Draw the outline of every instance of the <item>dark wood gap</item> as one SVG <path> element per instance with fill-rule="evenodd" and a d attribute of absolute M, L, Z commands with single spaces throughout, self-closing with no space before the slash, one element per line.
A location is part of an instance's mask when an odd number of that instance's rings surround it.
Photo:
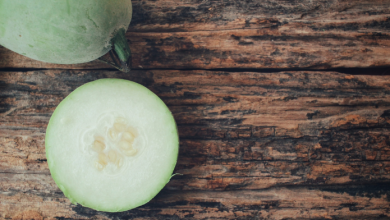
<path fill-rule="evenodd" d="M 99 71 L 119 71 L 113 68 L 109 68 L 93 69 L 75 69 L 57 68 L 0 68 L 0 73 L 3 72 L 22 72 L 39 71 L 57 70 L 62 70 L 67 71 L 71 70 L 72 71 L 94 71 L 98 72 Z"/>
<path fill-rule="evenodd" d="M 315 69 L 309 68 L 263 68 L 259 69 L 253 68 L 228 68 L 208 69 L 192 68 L 188 69 L 184 69 L 178 68 L 179 69 L 163 68 L 151 68 L 147 69 L 135 68 L 132 70 L 141 71 L 139 70 L 150 71 L 155 71 L 153 70 L 161 71 L 165 70 L 169 71 L 171 70 L 190 71 L 194 71 L 198 70 L 214 72 L 216 71 L 231 72 L 247 72 L 266 73 L 289 72 L 287 71 L 296 72 L 300 71 L 313 72 L 335 72 L 352 75 L 390 75 L 390 66 L 376 66 L 378 67 L 358 68 L 319 68 L 321 69 L 313 68 Z M 0 72 L 23 72 L 36 71 L 59 70 L 68 70 L 70 69 L 54 68 L 0 68 Z M 119 71 L 113 68 L 102 68 L 98 69 L 72 69 L 72 71 L 115 71 Z M 131 74 L 131 71 L 128 73 Z"/>
<path fill-rule="evenodd" d="M 301 189 L 318 190 L 338 192 L 341 189 L 345 189 L 345 191 L 349 190 L 350 191 L 357 191 L 359 190 L 364 191 L 364 190 L 368 191 L 381 190 L 385 191 L 390 194 L 390 186 L 389 182 L 378 182 L 376 183 L 364 183 L 358 184 L 354 183 L 342 184 L 330 184 L 322 185 L 304 184 L 296 185 L 272 186 L 267 188 L 259 189 L 238 189 L 228 190 L 230 191 L 241 192 L 239 191 L 246 192 L 253 192 L 253 191 L 257 192 L 268 191 L 272 189 L 276 189 L 285 188 L 293 190 L 294 189 Z M 213 193 L 217 192 L 222 193 L 227 192 L 220 190 L 218 191 L 206 189 L 207 190 L 186 190 L 186 192 L 213 192 Z M 159 194 L 167 194 L 176 192 L 176 190 L 171 190 L 164 188 Z"/>
<path fill-rule="evenodd" d="M 215 71 L 238 72 L 251 72 L 266 73 L 285 72 L 289 71 L 296 72 L 300 71 L 315 72 L 337 72 L 345 74 L 354 75 L 390 75 L 390 66 L 377 66 L 379 67 L 359 68 L 319 68 L 321 69 L 313 68 L 315 69 L 309 68 L 266 68 L 262 69 L 242 68 L 232 68 L 210 69 L 202 69 L 204 70 L 211 71 Z M 193 69 L 189 69 L 187 70 L 191 70 Z"/>

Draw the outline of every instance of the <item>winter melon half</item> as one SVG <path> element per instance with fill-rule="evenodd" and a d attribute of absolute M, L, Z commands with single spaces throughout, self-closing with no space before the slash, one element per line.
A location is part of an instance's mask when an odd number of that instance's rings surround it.
<path fill-rule="evenodd" d="M 120 79 L 101 79 L 83 85 L 75 90 L 61 102 L 55 110 L 48 124 L 45 141 L 47 160 L 51 174 L 57 185 L 72 202 L 101 211 L 116 212 L 128 210 L 144 204 L 151 200 L 169 181 L 177 161 L 179 141 L 175 121 L 170 111 L 161 99 L 148 89 L 134 82 Z"/>
<path fill-rule="evenodd" d="M 15 52 L 36 60 L 50 63 L 65 64 L 71 64 L 88 62 L 96 59 L 107 53 L 112 47 L 112 39 L 120 32 L 124 39 L 124 34 L 130 23 L 132 15 L 132 7 L 131 0 L 0 0 L 0 45 L 1 45 Z"/>

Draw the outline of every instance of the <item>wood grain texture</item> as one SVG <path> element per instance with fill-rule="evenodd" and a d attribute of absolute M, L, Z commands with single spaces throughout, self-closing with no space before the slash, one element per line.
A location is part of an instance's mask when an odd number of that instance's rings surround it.
<path fill-rule="evenodd" d="M 334 219 L 389 219 L 389 202 L 387 198 L 390 192 L 388 185 L 372 185 L 374 186 L 344 187 L 328 187 L 316 189 L 296 188 L 278 188 L 259 191 L 245 191 L 216 192 L 210 191 L 175 192 L 163 191 L 149 203 L 134 210 L 118 213 L 99 212 L 72 204 L 59 193 L 41 193 L 34 190 L 25 193 L 13 192 L 0 194 L 0 216 L 5 219 L 65 219 L 69 218 L 80 219 L 207 219 Z"/>
<path fill-rule="evenodd" d="M 389 136 L 390 128 L 390 76 L 371 76 L 347 75 L 334 72 L 313 72 L 309 71 L 264 73 L 252 72 L 153 70 L 149 71 L 133 71 L 131 75 L 112 71 L 41 70 L 26 72 L 0 72 L 0 212 L 3 218 L 23 219 L 34 215 L 34 219 L 45 218 L 142 218 L 146 219 L 189 218 L 249 219 L 253 218 L 280 219 L 320 219 L 333 218 L 346 219 L 389 218 L 390 148 Z M 63 98 L 80 85 L 101 78 L 120 78 L 132 80 L 146 86 L 163 99 L 173 113 L 178 125 L 181 140 L 179 160 L 175 172 L 183 174 L 175 176 L 160 195 L 149 204 L 132 211 L 114 214 L 98 212 L 83 207 L 70 204 L 55 184 L 50 175 L 45 157 L 44 136 L 46 125 L 55 108 Z"/>
<path fill-rule="evenodd" d="M 158 68 L 179 69 L 257 68 L 308 68 L 367 67 L 386 66 L 390 65 L 389 51 L 390 41 L 389 33 L 390 27 L 390 2 L 379 0 L 335 1 L 310 0 L 287 1 L 276 0 L 239 2 L 231 0 L 223 1 L 198 1 L 194 0 L 182 1 L 165 1 L 161 0 L 151 1 L 139 0 L 133 1 L 134 9 L 134 16 L 127 35 L 128 41 L 133 54 L 132 65 L 134 69 L 154 69 Z M 0 48 L 0 68 L 31 68 L 90 69 L 111 68 L 95 61 L 86 64 L 68 65 L 58 65 L 39 62 L 14 53 L 4 48 Z"/>
<path fill-rule="evenodd" d="M 349 32 L 353 32 L 359 29 L 373 31 L 389 31 L 384 29 L 388 23 L 382 21 L 386 20 L 390 13 L 388 1 L 374 0 L 357 0 L 353 1 L 343 0 L 332 0 L 328 1 L 320 0 L 305 0 L 285 1 L 281 0 L 243 1 L 226 0 L 222 1 L 214 0 L 207 1 L 195 0 L 150 0 L 148 1 L 142 0 L 133 1 L 133 9 L 134 13 L 130 30 L 140 32 L 177 32 L 200 31 L 216 31 L 223 30 L 277 28 L 282 25 L 297 24 L 302 24 L 315 31 L 320 31 L 339 30 Z M 295 30 L 300 32 L 303 30 Z"/>
<path fill-rule="evenodd" d="M 82 64 L 66 65 L 49 64 L 29 59 L 0 46 L 0 219 L 322 219 L 390 219 L 390 76 L 379 76 L 383 72 L 371 72 L 377 76 L 360 75 L 359 67 L 385 67 L 390 65 L 390 1 L 376 0 L 299 0 L 225 1 L 179 0 L 133 0 L 134 11 L 133 19 L 126 36 L 133 53 L 133 71 L 129 74 L 120 73 L 97 61 Z M 45 130 L 50 117 L 57 105 L 72 91 L 83 84 L 101 78 L 119 78 L 128 79 L 146 86 L 162 98 L 172 112 L 177 122 L 180 136 L 180 152 L 175 172 L 181 174 L 174 177 L 159 195 L 146 205 L 127 212 L 115 213 L 98 212 L 69 202 L 54 182 L 48 168 L 44 146 Z M 340 67 L 347 67 L 352 76 L 328 70 Z M 326 71 L 300 71 L 304 68 L 329 69 Z"/>

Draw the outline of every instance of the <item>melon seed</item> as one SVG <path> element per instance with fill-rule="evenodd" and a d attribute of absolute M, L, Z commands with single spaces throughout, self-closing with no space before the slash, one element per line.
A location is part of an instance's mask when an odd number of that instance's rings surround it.
<path fill-rule="evenodd" d="M 108 153 L 108 157 L 109 161 L 115 163 L 117 160 L 118 159 L 117 154 L 114 150 L 110 150 Z"/>
<path fill-rule="evenodd" d="M 113 125 L 116 130 L 120 132 L 127 130 L 126 129 L 126 125 L 125 124 L 116 122 L 117 123 L 113 123 L 115 124 Z"/>
<path fill-rule="evenodd" d="M 97 152 L 102 152 L 105 148 L 105 144 L 99 140 L 94 139 L 96 140 L 93 142 L 92 149 Z"/>
<path fill-rule="evenodd" d="M 115 141 L 118 137 L 119 136 L 119 132 L 115 129 L 114 128 L 110 128 L 108 134 L 111 140 Z"/>
<path fill-rule="evenodd" d="M 123 150 L 128 150 L 132 149 L 132 143 L 128 141 L 125 140 L 121 140 L 119 143 L 119 147 Z"/>
<path fill-rule="evenodd" d="M 123 160 L 122 156 L 119 155 L 115 163 L 115 164 L 119 169 L 123 164 Z"/>
<path fill-rule="evenodd" d="M 103 153 L 99 153 L 98 157 L 99 159 L 98 158 L 99 163 L 104 164 L 104 166 L 107 165 L 108 161 L 107 155 Z"/>
<path fill-rule="evenodd" d="M 127 156 L 134 156 L 137 152 L 137 150 L 135 149 L 130 149 L 126 150 L 123 150 L 123 153 Z"/>
<path fill-rule="evenodd" d="M 126 132 L 123 132 L 122 137 L 122 139 L 127 141 L 129 142 L 133 142 L 135 137 L 135 135 L 128 131 L 124 131 Z"/>
<path fill-rule="evenodd" d="M 96 168 L 100 171 L 104 169 L 105 165 L 102 163 L 100 162 L 102 161 L 95 161 L 95 164 L 94 164 Z"/>

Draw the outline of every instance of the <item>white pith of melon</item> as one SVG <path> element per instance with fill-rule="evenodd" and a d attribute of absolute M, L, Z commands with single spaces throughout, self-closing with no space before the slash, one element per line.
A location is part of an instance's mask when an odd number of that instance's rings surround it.
<path fill-rule="evenodd" d="M 118 79 L 102 79 L 85 84 L 74 91 L 60 103 L 54 112 L 47 127 L 45 143 L 47 160 L 51 174 L 57 185 L 72 202 L 101 211 L 115 212 L 128 210 L 144 204 L 151 200 L 169 181 L 177 161 L 179 140 L 176 125 L 172 114 L 160 98 L 143 86 L 130 81 Z M 125 119 L 127 126 L 137 131 L 137 136 L 133 146 L 138 152 L 132 156 L 120 155 L 125 159 L 120 167 L 111 162 L 102 170 L 97 169 L 94 163 L 98 157 L 98 153 L 92 149 L 94 137 L 101 136 L 107 138 L 108 132 L 118 118 Z M 116 143 L 106 140 L 105 154 L 114 149 L 120 154 L 121 150 Z"/>

